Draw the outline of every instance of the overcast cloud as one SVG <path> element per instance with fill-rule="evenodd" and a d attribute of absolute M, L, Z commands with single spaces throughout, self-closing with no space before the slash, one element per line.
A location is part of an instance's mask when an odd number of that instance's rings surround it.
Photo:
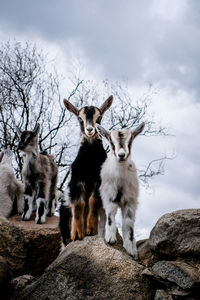
<path fill-rule="evenodd" d="M 84 61 L 87 75 L 96 79 L 122 80 L 128 82 L 132 90 L 142 91 L 149 82 L 158 87 L 158 94 L 153 98 L 152 109 L 159 120 L 168 125 L 175 136 L 170 138 L 153 140 L 139 137 L 136 143 L 134 157 L 137 165 L 142 165 L 145 160 L 152 159 L 167 152 L 176 152 L 176 159 L 166 164 L 166 174 L 153 180 L 152 185 L 155 191 L 150 195 L 141 189 L 140 202 L 137 218 L 138 237 L 146 236 L 158 217 L 164 213 L 176 209 L 195 207 L 199 207 L 199 197 L 200 193 L 199 182 L 200 174 L 199 169 L 200 157 L 199 153 L 200 145 L 198 134 L 200 126 L 200 107 L 199 103 L 200 85 L 200 2 L 196 0 L 178 0 L 174 1 L 164 0 L 140 0 L 136 1 L 130 0 L 123 1 L 117 0 L 86 0 L 66 1 L 40 0 L 30 1 L 26 0 L 10 1 L 0 1 L 0 36 L 3 41 L 9 39 L 36 41 L 44 45 L 48 52 L 60 53 L 60 64 L 67 66 L 72 56 L 76 56 Z M 59 70 L 64 73 L 63 67 Z"/>

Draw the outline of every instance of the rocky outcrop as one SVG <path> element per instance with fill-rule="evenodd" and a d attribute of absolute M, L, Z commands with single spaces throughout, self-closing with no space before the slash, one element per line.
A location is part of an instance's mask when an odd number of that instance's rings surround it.
<path fill-rule="evenodd" d="M 13 279 L 11 282 L 11 286 L 12 290 L 11 300 L 16 300 L 20 299 L 25 288 L 28 288 L 32 283 L 36 281 L 36 278 L 31 275 L 27 274 L 23 275 Z"/>
<path fill-rule="evenodd" d="M 105 243 L 102 238 L 94 237 L 87 237 L 81 241 L 71 242 L 57 258 L 60 247 L 60 234 L 58 228 L 58 217 L 47 218 L 47 224 L 39 225 L 35 224 L 34 220 L 27 222 L 22 222 L 20 217 L 11 218 L 9 223 L 5 218 L 0 218 L 0 254 L 4 258 L 0 258 L 0 285 L 8 290 L 10 285 L 10 276 L 23 275 L 12 280 L 13 293 L 11 300 L 30 299 L 67 299 L 71 300 L 80 299 L 129 299 L 146 300 L 150 299 L 159 300 L 200 300 L 200 209 L 190 209 L 173 212 L 162 216 L 151 231 L 150 238 L 137 242 L 138 254 L 138 260 L 136 261 L 128 255 L 122 246 L 122 239 L 118 234 L 118 242 L 111 246 Z M 29 274 L 41 275 L 37 280 Z"/>
<path fill-rule="evenodd" d="M 41 276 L 39 280 L 26 290 L 22 299 L 70 299 L 99 299 L 129 299 L 146 300 L 150 299 L 150 287 L 141 275 L 144 267 L 134 260 L 123 251 L 119 250 L 119 246 L 115 247 L 106 245 L 102 238 L 94 237 L 87 237 L 82 241 L 78 241 L 70 243 L 61 254 L 48 268 L 45 273 Z"/>
<path fill-rule="evenodd" d="M 156 300 L 161 299 L 188 299 L 192 300 L 196 299 L 200 299 L 200 209 L 190 209 L 186 210 L 181 210 L 166 214 L 160 218 L 150 233 L 150 239 L 139 243 L 138 242 L 139 258 L 144 265 L 148 267 L 143 272 L 143 276 L 148 279 L 151 284 L 152 291 L 154 291 Z"/>
<path fill-rule="evenodd" d="M 9 219 L 10 223 L 19 229 L 23 235 L 25 240 L 25 245 L 27 253 L 26 258 L 26 273 L 30 273 L 34 276 L 41 275 L 48 266 L 55 260 L 59 253 L 61 241 L 60 236 L 60 232 L 58 226 L 58 217 L 55 216 L 51 217 L 47 217 L 47 222 L 44 224 L 36 224 L 34 218 L 27 222 L 21 221 L 21 216 L 15 216 Z"/>
<path fill-rule="evenodd" d="M 159 219 L 154 227 L 151 232 L 149 242 L 151 249 L 157 253 L 163 254 L 171 256 L 193 256 L 200 257 L 200 209 L 188 209 L 186 210 L 181 210 L 170 213 L 164 215 Z"/>
<path fill-rule="evenodd" d="M 14 226 L 6 219 L 4 217 L 0 217 L 0 255 L 3 257 L 7 264 L 12 277 L 13 276 L 16 276 L 25 272 L 26 259 L 27 255 L 27 251 L 25 243 L 25 239 L 23 234 L 20 229 Z"/>
<path fill-rule="evenodd" d="M 11 290 L 10 285 L 10 274 L 8 266 L 5 259 L 1 256 L 0 257 L 0 289 L 1 297 L 3 300 L 2 295 L 5 295 L 4 299 L 9 299 L 9 291 Z"/>

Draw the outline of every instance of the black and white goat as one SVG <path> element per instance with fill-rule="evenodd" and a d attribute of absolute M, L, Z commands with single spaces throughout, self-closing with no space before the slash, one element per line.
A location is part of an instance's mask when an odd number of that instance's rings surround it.
<path fill-rule="evenodd" d="M 6 217 L 6 218 L 10 216 L 15 213 L 22 213 L 23 209 L 23 197 L 24 187 L 22 183 L 18 180 L 15 177 L 14 171 L 12 165 L 12 154 L 11 150 L 4 150 L 0 155 L 0 215 Z"/>
<path fill-rule="evenodd" d="M 70 217 L 69 203 L 70 204 L 72 217 L 71 228 L 71 240 L 82 239 L 86 235 L 95 235 L 98 231 L 98 220 L 100 212 L 102 209 L 102 202 L 99 194 L 100 178 L 100 169 L 107 156 L 106 152 L 103 146 L 101 138 L 96 130 L 96 123 L 100 124 L 104 112 L 111 106 L 113 99 L 111 95 L 103 104 L 100 108 L 93 106 L 86 106 L 80 109 L 78 109 L 69 102 L 68 100 L 64 99 L 64 104 L 67 109 L 78 117 L 81 130 L 81 144 L 77 156 L 71 166 L 71 178 L 68 187 L 67 195 L 61 205 L 60 210 L 60 227 L 63 243 L 66 244 L 66 239 L 69 238 L 69 220 L 66 219 Z"/>
<path fill-rule="evenodd" d="M 58 168 L 54 160 L 53 156 L 48 154 L 45 152 L 39 153 L 38 148 L 38 135 L 40 126 L 37 123 L 33 131 L 22 131 L 18 148 L 25 153 L 24 164 L 23 163 L 22 175 L 23 181 L 25 185 L 24 200 L 24 210 L 21 218 L 25 221 L 30 219 L 36 200 L 36 218 L 35 220 L 37 224 L 45 223 L 47 214 L 50 216 L 54 214 L 55 208 L 56 186 L 57 182 Z"/>
<path fill-rule="evenodd" d="M 144 122 L 134 130 L 125 129 L 121 130 L 114 130 L 110 132 L 106 130 L 101 126 L 97 124 L 97 129 L 101 135 L 107 139 L 110 145 L 111 151 L 108 157 L 102 166 L 101 175 L 101 180 L 100 193 L 106 214 L 105 240 L 111 244 L 116 242 L 116 230 L 115 217 L 118 207 L 120 207 L 122 212 L 122 227 L 123 245 L 129 254 L 135 257 L 137 254 L 136 244 L 134 236 L 134 224 L 138 198 L 139 187 L 137 173 L 135 165 L 131 158 L 131 148 L 134 138 L 141 133 L 144 127 Z"/>

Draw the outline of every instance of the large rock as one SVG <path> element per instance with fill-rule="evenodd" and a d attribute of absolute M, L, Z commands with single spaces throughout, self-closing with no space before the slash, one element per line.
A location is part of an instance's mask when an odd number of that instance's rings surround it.
<path fill-rule="evenodd" d="M 159 219 L 154 227 L 151 232 L 149 242 L 151 249 L 155 252 L 171 256 L 193 256 L 198 257 L 200 254 L 200 209 L 187 209 L 185 210 L 181 210 L 170 213 L 164 215 Z"/>
<path fill-rule="evenodd" d="M 150 265 L 153 259 L 153 256 L 150 247 L 148 238 L 143 240 L 138 240 L 136 244 L 138 252 L 138 258 L 139 262 L 146 266 Z"/>
<path fill-rule="evenodd" d="M 2 296 L 3 295 L 5 296 L 4 299 L 9 299 L 9 295 L 10 296 L 8 291 L 10 291 L 11 290 L 10 285 L 10 276 L 9 269 L 5 260 L 1 255 L 0 258 L 0 291 L 1 299 L 3 299 Z"/>
<path fill-rule="evenodd" d="M 20 229 L 12 225 L 8 220 L 3 217 L 0 217 L 0 254 L 5 260 L 8 266 L 12 276 L 19 275 L 23 273 L 25 269 L 27 251 L 26 249 L 25 240 L 23 234 Z"/>
<path fill-rule="evenodd" d="M 191 266 L 184 262 L 172 261 L 158 261 L 153 267 L 153 272 L 159 276 L 163 279 L 165 279 L 176 284 L 183 289 L 187 289 L 185 290 L 196 288 L 200 288 L 200 274 L 199 269 L 197 266 L 196 268 Z"/>
<path fill-rule="evenodd" d="M 14 225 L 20 229 L 23 234 L 25 238 L 25 242 L 27 250 L 26 265 L 26 273 L 30 273 L 34 276 L 41 275 L 48 266 L 55 260 L 59 253 L 61 244 L 60 233 L 58 226 L 58 217 L 55 216 L 49 217 L 48 216 L 45 224 L 35 224 L 34 215 L 31 220 L 25 222 L 21 220 L 21 216 L 15 216 L 8 219 Z"/>
<path fill-rule="evenodd" d="M 13 279 L 11 282 L 12 289 L 12 293 L 10 297 L 11 300 L 18 300 L 20 299 L 25 288 L 26 288 L 32 284 L 32 283 L 36 281 L 36 278 L 31 275 L 28 274 L 24 274 L 26 275 L 23 275 Z"/>
<path fill-rule="evenodd" d="M 172 297 L 166 293 L 166 291 L 160 289 L 156 291 L 155 295 L 154 300 L 172 300 Z"/>
<path fill-rule="evenodd" d="M 146 281 L 142 278 L 141 273 L 144 267 L 135 261 L 123 251 L 119 250 L 119 247 L 107 246 L 102 238 L 94 237 L 88 237 L 81 241 L 71 242 L 54 262 L 48 268 L 44 274 L 39 279 L 39 280 L 26 290 L 22 299 L 41 299 L 67 299 L 71 300 L 84 299 L 86 300 L 91 299 L 95 300 L 108 299 L 125 299 L 150 300 L 150 289 Z"/>

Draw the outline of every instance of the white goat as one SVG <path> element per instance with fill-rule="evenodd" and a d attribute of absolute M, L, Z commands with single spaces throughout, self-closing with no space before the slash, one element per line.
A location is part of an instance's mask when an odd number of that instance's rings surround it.
<path fill-rule="evenodd" d="M 101 135 L 107 139 L 110 145 L 111 152 L 102 166 L 101 175 L 101 180 L 100 193 L 106 214 L 105 240 L 111 244 L 116 242 L 116 230 L 115 217 L 118 207 L 120 207 L 122 212 L 122 226 L 123 246 L 129 254 L 136 258 L 137 254 L 136 242 L 134 236 L 134 224 L 138 198 L 139 187 L 137 173 L 135 165 L 131 158 L 131 148 L 133 140 L 139 133 L 141 133 L 144 127 L 144 122 L 134 130 L 125 129 L 121 130 L 114 130 L 109 132 L 101 126 L 97 124 L 97 129 Z"/>
<path fill-rule="evenodd" d="M 12 152 L 9 150 L 4 150 L 0 155 L 0 215 L 5 217 L 9 217 L 12 213 L 19 212 L 17 213 L 22 213 L 23 209 L 23 195 L 24 187 L 22 183 L 18 180 L 15 177 L 15 175 L 12 166 Z M 17 207 L 13 206 L 17 205 Z M 16 209 L 16 211 L 13 210 Z"/>

